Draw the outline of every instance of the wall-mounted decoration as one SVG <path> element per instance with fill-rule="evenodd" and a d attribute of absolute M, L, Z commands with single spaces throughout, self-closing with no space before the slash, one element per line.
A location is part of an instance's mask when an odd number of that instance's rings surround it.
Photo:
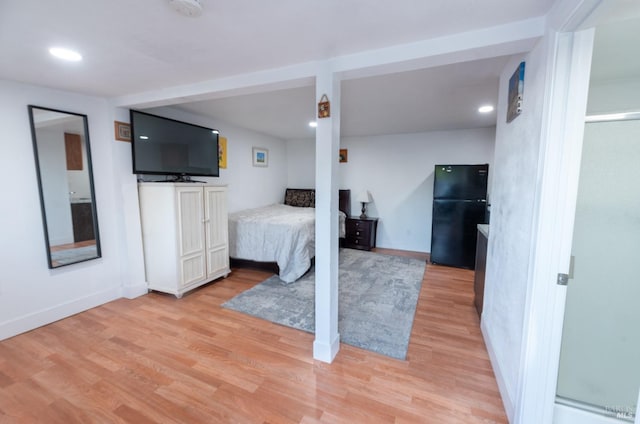
<path fill-rule="evenodd" d="M 82 140 L 79 134 L 66 133 L 65 131 L 64 136 L 65 147 L 66 161 L 66 169 L 69 170 L 79 171 L 83 170 L 83 163 Z"/>
<path fill-rule="evenodd" d="M 524 82 L 525 62 L 521 62 L 509 80 L 508 101 L 508 105 L 506 122 L 508 123 L 512 121 L 521 113 L 522 109 L 523 94 Z"/>
<path fill-rule="evenodd" d="M 30 105 L 28 107 L 41 208 L 48 267 L 52 269 L 101 257 L 101 252 L 93 178 L 89 136 L 88 120 L 86 115 Z"/>
<path fill-rule="evenodd" d="M 218 141 L 218 150 L 219 168 L 226 169 L 227 167 L 227 141 L 226 137 L 219 136 Z"/>
<path fill-rule="evenodd" d="M 253 146 L 252 152 L 253 162 L 253 166 L 262 167 L 267 167 L 268 165 L 268 150 L 264 148 L 254 147 Z"/>
<path fill-rule="evenodd" d="M 325 118 L 330 117 L 330 103 L 328 98 L 326 94 L 323 94 L 318 105 L 318 118 Z"/>
<path fill-rule="evenodd" d="M 127 142 L 131 142 L 131 128 L 130 124 L 118 121 L 114 121 L 115 137 L 116 140 Z"/>
<path fill-rule="evenodd" d="M 344 163 L 348 162 L 348 150 L 346 149 L 340 149 L 339 152 L 339 161 L 340 163 Z"/>

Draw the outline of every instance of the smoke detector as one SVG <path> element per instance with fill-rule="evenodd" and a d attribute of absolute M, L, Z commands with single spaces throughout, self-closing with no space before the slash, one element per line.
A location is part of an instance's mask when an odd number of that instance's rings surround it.
<path fill-rule="evenodd" d="M 169 0 L 169 3 L 172 8 L 183 15 L 192 17 L 196 17 L 202 15 L 202 7 L 201 0 Z"/>

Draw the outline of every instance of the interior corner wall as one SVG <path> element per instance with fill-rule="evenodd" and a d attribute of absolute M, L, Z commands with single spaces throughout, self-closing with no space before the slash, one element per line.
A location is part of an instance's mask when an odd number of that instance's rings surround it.
<path fill-rule="evenodd" d="M 316 142 L 314 137 L 306 139 L 288 140 L 286 144 L 287 156 L 287 187 L 292 188 L 315 188 L 315 158 Z"/>
<path fill-rule="evenodd" d="M 3 135 L 0 141 L 0 166 L 6 179 L 3 189 L 4 202 L 0 212 L 0 255 L 3 264 L 0 276 L 0 340 L 120 297 L 122 285 L 122 268 L 117 250 L 122 236 L 118 223 L 120 211 L 114 195 L 117 183 L 114 175 L 112 114 L 107 101 L 103 99 L 9 81 L 0 80 L 0 114 L 3 118 Z M 102 250 L 102 258 L 55 269 L 48 268 L 34 156 L 27 105 L 29 104 L 87 115 L 93 164 L 95 192 Z"/>
<path fill-rule="evenodd" d="M 144 258 L 142 247 L 142 232 L 140 218 L 137 178 L 132 171 L 132 148 L 130 142 L 125 142 L 115 139 L 115 129 L 111 135 L 114 157 L 114 167 L 117 171 L 115 176 L 114 195 L 118 202 L 120 211 L 118 225 L 124 235 L 121 239 L 118 249 L 123 272 L 123 297 L 132 298 L 148 293 L 146 280 Z M 113 116 L 109 121 L 129 122 L 129 109 L 112 107 Z"/>
<path fill-rule="evenodd" d="M 541 39 L 527 56 L 512 58 L 505 67 L 500 78 L 493 181 L 491 203 L 491 218 L 482 320 L 482 329 L 507 414 L 512 419 L 519 382 L 524 316 L 527 297 L 531 249 L 533 240 L 533 222 L 535 218 L 535 195 L 538 185 L 539 161 L 544 102 L 548 44 L 546 39 Z M 507 104 L 509 80 L 521 61 L 526 62 L 523 98 L 523 112 L 510 123 L 506 123 Z"/>
<path fill-rule="evenodd" d="M 362 205 L 354 200 L 362 190 L 369 190 L 374 201 L 367 206 L 367 215 L 379 218 L 377 238 L 377 247 L 423 252 L 430 252 L 434 168 L 436 164 L 490 164 L 490 182 L 492 178 L 495 130 L 491 127 L 466 130 L 444 131 L 376 136 L 346 137 L 341 140 L 341 149 L 347 149 L 347 163 L 340 163 L 340 189 L 351 189 L 352 203 L 351 215 L 360 216 Z M 292 187 L 315 187 L 314 139 L 304 140 L 292 140 L 287 143 L 288 159 L 288 185 Z"/>
<path fill-rule="evenodd" d="M 283 202 L 287 179 L 287 151 L 285 141 L 274 137 L 248 130 L 232 124 L 184 111 L 176 107 L 162 107 L 145 110 L 150 113 L 207 127 L 219 129 L 221 136 L 227 138 L 227 169 L 220 169 L 220 177 L 198 177 L 194 179 L 211 183 L 228 185 L 228 202 L 230 212 Z M 260 147 L 268 150 L 268 167 L 254 167 L 252 160 L 252 147 Z"/>

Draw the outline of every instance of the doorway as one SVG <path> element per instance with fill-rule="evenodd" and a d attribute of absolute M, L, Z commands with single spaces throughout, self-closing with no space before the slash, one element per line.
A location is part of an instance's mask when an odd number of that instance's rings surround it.
<path fill-rule="evenodd" d="M 605 417 L 634 422 L 640 383 L 640 339 L 638 330 L 640 289 L 637 274 L 638 254 L 640 250 L 640 115 L 638 119 L 589 122 L 585 128 L 572 248 L 574 260 L 573 275 L 568 285 L 557 391 L 557 403 Z"/>
<path fill-rule="evenodd" d="M 640 247 L 640 112 L 640 100 L 637 95 L 640 84 L 640 61 L 635 58 L 628 60 L 625 56 L 640 40 L 640 19 L 615 19 L 596 27 L 588 102 L 588 115 L 585 123 L 572 241 L 572 267 L 567 291 L 556 397 L 562 419 L 556 415 L 556 423 L 573 422 L 589 423 L 634 422 L 640 387 L 640 334 L 637 327 L 640 322 L 640 286 L 635 268 Z"/>

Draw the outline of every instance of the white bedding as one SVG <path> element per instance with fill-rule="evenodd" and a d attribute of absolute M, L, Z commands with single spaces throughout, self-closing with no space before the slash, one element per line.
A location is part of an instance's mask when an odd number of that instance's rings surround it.
<path fill-rule="evenodd" d="M 241 211 L 229 214 L 229 241 L 230 257 L 261 262 L 276 262 L 280 270 L 279 278 L 288 283 L 295 281 L 307 271 L 315 254 L 315 209 L 276 204 L 269 206 Z M 340 211 L 340 234 L 344 237 L 344 214 Z"/>

